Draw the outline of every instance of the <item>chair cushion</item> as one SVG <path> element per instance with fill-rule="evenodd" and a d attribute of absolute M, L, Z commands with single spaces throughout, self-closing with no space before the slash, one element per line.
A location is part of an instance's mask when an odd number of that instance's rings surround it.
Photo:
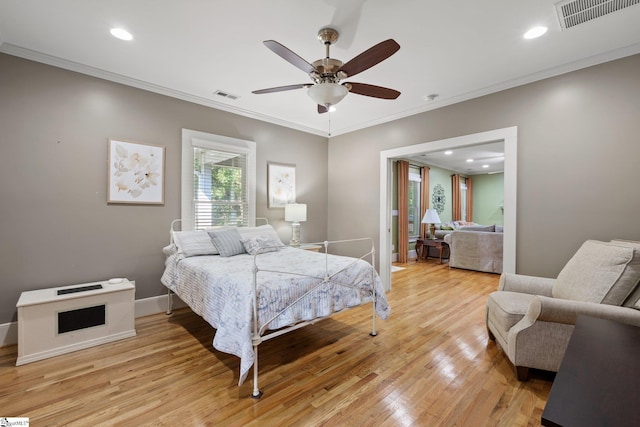
<path fill-rule="evenodd" d="M 622 305 L 625 307 L 629 307 L 637 309 L 640 309 L 640 281 L 636 284 L 635 288 L 627 298 Z M 640 250 L 640 241 L 622 240 L 617 239 L 611 241 L 612 243 L 632 247 L 636 250 L 634 256 L 636 256 Z"/>
<path fill-rule="evenodd" d="M 615 305 L 621 305 L 633 290 L 640 279 L 640 255 L 632 246 L 592 240 L 587 240 L 564 267 L 555 282 L 552 292 L 554 298 Z"/>
<path fill-rule="evenodd" d="M 487 311 L 490 324 L 499 329 L 492 332 L 501 336 L 505 342 L 510 329 L 523 318 L 526 313 L 531 302 L 536 296 L 529 294 L 505 291 L 497 291 L 490 294 L 487 303 Z"/>

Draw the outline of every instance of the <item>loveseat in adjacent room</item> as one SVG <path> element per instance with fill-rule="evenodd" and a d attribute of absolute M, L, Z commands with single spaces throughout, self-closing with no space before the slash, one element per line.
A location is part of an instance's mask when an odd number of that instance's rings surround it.
<path fill-rule="evenodd" d="M 502 230 L 502 227 L 497 228 L 493 225 L 489 226 L 477 226 L 463 227 L 444 236 L 445 242 L 449 245 L 450 251 L 449 266 L 452 267 L 492 273 L 502 273 L 503 267 L 503 232 L 494 230 Z"/>

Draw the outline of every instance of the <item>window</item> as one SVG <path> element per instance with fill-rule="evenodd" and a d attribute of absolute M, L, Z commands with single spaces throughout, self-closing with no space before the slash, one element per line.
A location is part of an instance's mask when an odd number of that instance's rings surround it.
<path fill-rule="evenodd" d="M 420 209 L 421 179 L 420 170 L 418 167 L 410 166 L 409 173 L 408 204 L 408 233 L 410 239 L 420 237 L 420 226 L 421 220 Z"/>
<path fill-rule="evenodd" d="M 460 219 L 464 221 L 467 221 L 467 189 L 466 178 L 462 177 L 461 176 L 460 183 L 460 195 L 461 211 L 461 215 Z"/>
<path fill-rule="evenodd" d="M 182 152 L 182 224 L 183 230 L 197 230 L 213 226 L 226 225 L 246 226 L 255 224 L 255 143 L 206 133 L 183 129 Z"/>

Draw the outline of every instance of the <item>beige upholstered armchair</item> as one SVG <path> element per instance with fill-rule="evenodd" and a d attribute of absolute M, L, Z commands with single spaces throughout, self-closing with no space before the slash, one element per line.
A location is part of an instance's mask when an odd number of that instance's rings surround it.
<path fill-rule="evenodd" d="M 486 320 L 489 337 L 496 341 L 516 368 L 517 378 L 522 381 L 527 380 L 529 368 L 557 372 L 564 355 L 578 315 L 584 315 L 612 320 L 640 326 L 640 242 L 617 241 L 603 242 L 589 240 L 584 243 L 555 279 L 542 278 L 506 273 L 501 274 L 498 291 L 491 293 L 487 301 Z"/>

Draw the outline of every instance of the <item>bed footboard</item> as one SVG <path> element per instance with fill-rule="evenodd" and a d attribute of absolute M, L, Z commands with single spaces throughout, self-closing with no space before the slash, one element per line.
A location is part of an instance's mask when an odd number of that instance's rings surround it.
<path fill-rule="evenodd" d="M 338 241 L 313 243 L 310 245 L 322 245 L 325 258 L 325 268 L 324 277 L 264 269 L 259 268 L 257 262 L 258 253 L 253 258 L 253 323 L 252 340 L 254 356 L 253 373 L 253 390 L 250 398 L 259 399 L 263 394 L 259 387 L 258 364 L 258 346 L 263 342 L 325 319 L 321 318 L 300 322 L 288 327 L 278 329 L 272 332 L 267 332 L 269 324 L 289 310 L 321 286 L 328 283 L 349 288 L 356 289 L 358 284 L 340 282 L 334 279 L 339 273 L 349 268 L 361 260 L 369 259 L 371 279 L 370 299 L 372 310 L 372 329 L 369 335 L 373 337 L 377 336 L 376 323 L 376 308 L 377 300 L 376 281 L 377 273 L 375 269 L 375 247 L 371 238 L 361 238 Z M 291 274 L 320 280 L 317 284 L 276 315 L 260 326 L 258 320 L 258 276 L 260 271 Z M 350 264 L 338 271 L 333 272 L 329 271 L 329 246 L 337 244 L 359 242 L 366 241 L 371 243 L 370 249 L 364 254 L 356 259 Z M 352 307 L 344 307 L 347 309 Z"/>

